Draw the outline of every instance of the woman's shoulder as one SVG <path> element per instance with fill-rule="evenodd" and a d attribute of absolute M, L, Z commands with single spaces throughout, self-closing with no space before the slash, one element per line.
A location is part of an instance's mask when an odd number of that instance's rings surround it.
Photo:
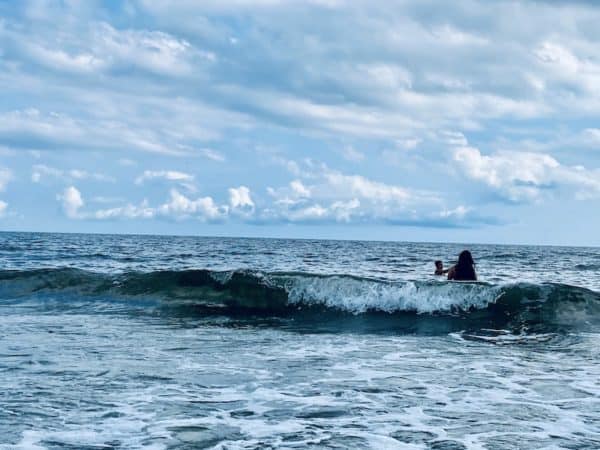
<path fill-rule="evenodd" d="M 448 270 L 447 274 L 447 278 L 450 280 L 454 279 L 456 271 L 456 265 L 452 265 Z"/>

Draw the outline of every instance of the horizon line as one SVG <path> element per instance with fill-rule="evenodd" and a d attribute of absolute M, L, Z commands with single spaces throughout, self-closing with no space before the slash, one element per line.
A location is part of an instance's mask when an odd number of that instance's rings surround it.
<path fill-rule="evenodd" d="M 442 241 L 377 239 L 330 238 L 290 237 L 264 236 L 230 235 L 179 234 L 161 233 L 130 233 L 124 232 L 120 233 L 98 232 L 49 231 L 11 230 L 0 230 L 0 234 L 8 233 L 25 234 L 51 234 L 74 235 L 95 235 L 99 236 L 160 237 L 187 238 L 187 237 L 200 238 L 254 239 L 275 240 L 281 240 L 322 241 L 359 242 L 399 243 L 416 244 L 437 244 L 452 245 L 481 246 L 485 245 L 525 247 L 531 246 L 536 247 L 587 248 L 600 249 L 600 245 L 582 245 L 556 244 L 506 243 Z"/>

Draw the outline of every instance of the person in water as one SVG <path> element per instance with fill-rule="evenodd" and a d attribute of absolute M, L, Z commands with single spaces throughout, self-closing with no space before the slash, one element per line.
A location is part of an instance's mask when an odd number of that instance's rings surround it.
<path fill-rule="evenodd" d="M 477 281 L 477 276 L 475 270 L 475 264 L 471 254 L 469 250 L 464 250 L 459 254 L 458 263 L 451 267 L 448 271 L 447 280 L 465 281 Z"/>
<path fill-rule="evenodd" d="M 443 275 L 447 273 L 448 271 L 448 269 L 444 269 L 443 266 L 443 262 L 440 260 L 436 260 L 435 262 L 435 266 L 436 268 L 434 274 L 435 275 Z"/>

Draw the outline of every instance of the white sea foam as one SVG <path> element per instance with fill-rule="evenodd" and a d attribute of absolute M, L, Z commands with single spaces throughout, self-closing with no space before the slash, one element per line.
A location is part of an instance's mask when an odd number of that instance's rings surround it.
<path fill-rule="evenodd" d="M 412 311 L 420 313 L 447 312 L 459 309 L 482 308 L 497 300 L 501 292 L 502 287 L 471 283 L 443 283 L 391 282 L 387 282 L 343 276 L 331 276 L 323 277 L 302 275 L 270 278 L 275 285 L 282 284 L 288 293 L 288 300 L 291 304 L 302 305 L 321 305 L 357 314 L 372 310 L 385 312 Z"/>
<path fill-rule="evenodd" d="M 5 314 L 1 320 L 6 346 L 13 354 L 3 362 L 18 369 L 0 380 L 0 387 L 6 392 L 19 392 L 17 386 L 30 386 L 32 396 L 28 402 L 0 402 L 1 411 L 13 411 L 19 415 L 5 417 L 4 433 L 18 429 L 0 449 L 42 449 L 53 443 L 58 446 L 109 448 L 117 442 L 125 448 L 175 448 L 187 446 L 238 449 L 264 447 L 287 448 L 301 447 L 386 448 L 505 448 L 517 442 L 532 448 L 537 441 L 545 448 L 564 447 L 568 442 L 579 448 L 593 448 L 600 437 L 594 422 L 599 406 L 597 334 L 581 335 L 571 348 L 552 350 L 553 340 L 539 347 L 501 346 L 449 336 L 424 336 L 292 333 L 274 329 L 205 327 L 169 320 L 107 315 L 36 314 L 30 307 L 26 313 Z M 34 417 L 35 411 L 60 411 L 60 417 Z M 66 375 L 44 375 L 45 371 L 60 370 Z M 66 389 L 67 380 L 77 380 Z"/>

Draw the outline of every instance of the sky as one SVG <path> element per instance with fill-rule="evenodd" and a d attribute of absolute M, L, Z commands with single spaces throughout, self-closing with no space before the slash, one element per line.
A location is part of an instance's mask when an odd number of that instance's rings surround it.
<path fill-rule="evenodd" d="M 600 246 L 600 6 L 597 2 L 461 0 L 455 2 L 388 0 L 238 0 L 20 1 L 0 0 L 0 230 L 316 238 Z"/>

